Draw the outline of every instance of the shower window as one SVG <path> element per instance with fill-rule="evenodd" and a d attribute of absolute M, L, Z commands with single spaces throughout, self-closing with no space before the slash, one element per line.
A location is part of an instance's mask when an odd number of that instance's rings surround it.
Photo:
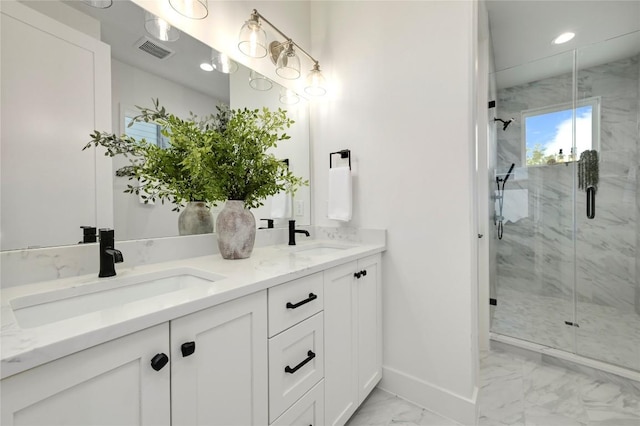
<path fill-rule="evenodd" d="M 537 166 L 577 160 L 581 152 L 599 148 L 600 97 L 594 97 L 578 101 L 575 110 L 575 149 L 573 149 L 573 141 L 574 111 L 572 103 L 568 103 L 522 111 L 522 138 L 525 157 L 523 162 L 530 166 Z"/>

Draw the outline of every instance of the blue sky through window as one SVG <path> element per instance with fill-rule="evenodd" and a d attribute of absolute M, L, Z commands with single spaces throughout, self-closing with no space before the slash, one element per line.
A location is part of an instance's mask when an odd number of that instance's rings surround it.
<path fill-rule="evenodd" d="M 527 164 L 531 159 L 533 151 L 537 146 L 543 152 L 544 156 L 557 155 L 561 148 L 565 158 L 571 153 L 573 128 L 572 121 L 572 108 L 525 116 L 525 134 L 527 157 Z M 592 149 L 593 121 L 593 105 L 587 105 L 576 108 L 576 159 L 583 150 Z"/>

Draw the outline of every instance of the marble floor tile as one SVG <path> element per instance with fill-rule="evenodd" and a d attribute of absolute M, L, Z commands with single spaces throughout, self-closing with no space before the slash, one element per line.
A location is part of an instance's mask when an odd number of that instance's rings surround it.
<path fill-rule="evenodd" d="M 347 426 L 401 425 L 422 426 L 458 426 L 459 424 L 415 405 L 387 392 L 377 388 L 376 387 L 369 396 L 347 423 Z"/>
<path fill-rule="evenodd" d="M 480 390 L 478 398 L 478 426 L 640 426 L 640 388 L 637 383 L 621 378 L 614 383 L 605 378 L 593 376 L 497 348 L 480 356 Z M 375 389 L 348 422 L 347 426 L 399 425 L 454 426 L 458 423 L 421 408 L 383 390 Z"/>

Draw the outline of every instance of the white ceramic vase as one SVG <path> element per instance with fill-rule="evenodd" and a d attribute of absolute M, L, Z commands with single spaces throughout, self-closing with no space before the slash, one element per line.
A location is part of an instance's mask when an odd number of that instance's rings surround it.
<path fill-rule="evenodd" d="M 216 219 L 216 236 L 220 253 L 224 259 L 244 259 L 250 257 L 255 243 L 256 225 L 255 219 L 250 210 L 245 208 L 244 201 L 234 200 L 228 200 Z"/>
<path fill-rule="evenodd" d="M 205 202 L 196 201 L 194 202 L 189 202 L 184 210 L 180 214 L 178 220 L 179 236 L 188 235 L 212 233 L 213 231 L 213 217 L 210 210 Z"/>

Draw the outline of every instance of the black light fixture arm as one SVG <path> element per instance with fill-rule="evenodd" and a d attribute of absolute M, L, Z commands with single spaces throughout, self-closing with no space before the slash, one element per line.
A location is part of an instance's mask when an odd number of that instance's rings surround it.
<path fill-rule="evenodd" d="M 306 56 L 312 61 L 313 61 L 316 66 L 319 66 L 319 62 L 308 53 L 299 45 L 292 39 L 285 34 L 255 9 L 253 9 L 251 16 L 251 20 L 256 20 L 260 19 L 266 23 L 286 40 L 278 45 L 280 46 L 285 45 L 292 44 L 301 52 Z"/>

